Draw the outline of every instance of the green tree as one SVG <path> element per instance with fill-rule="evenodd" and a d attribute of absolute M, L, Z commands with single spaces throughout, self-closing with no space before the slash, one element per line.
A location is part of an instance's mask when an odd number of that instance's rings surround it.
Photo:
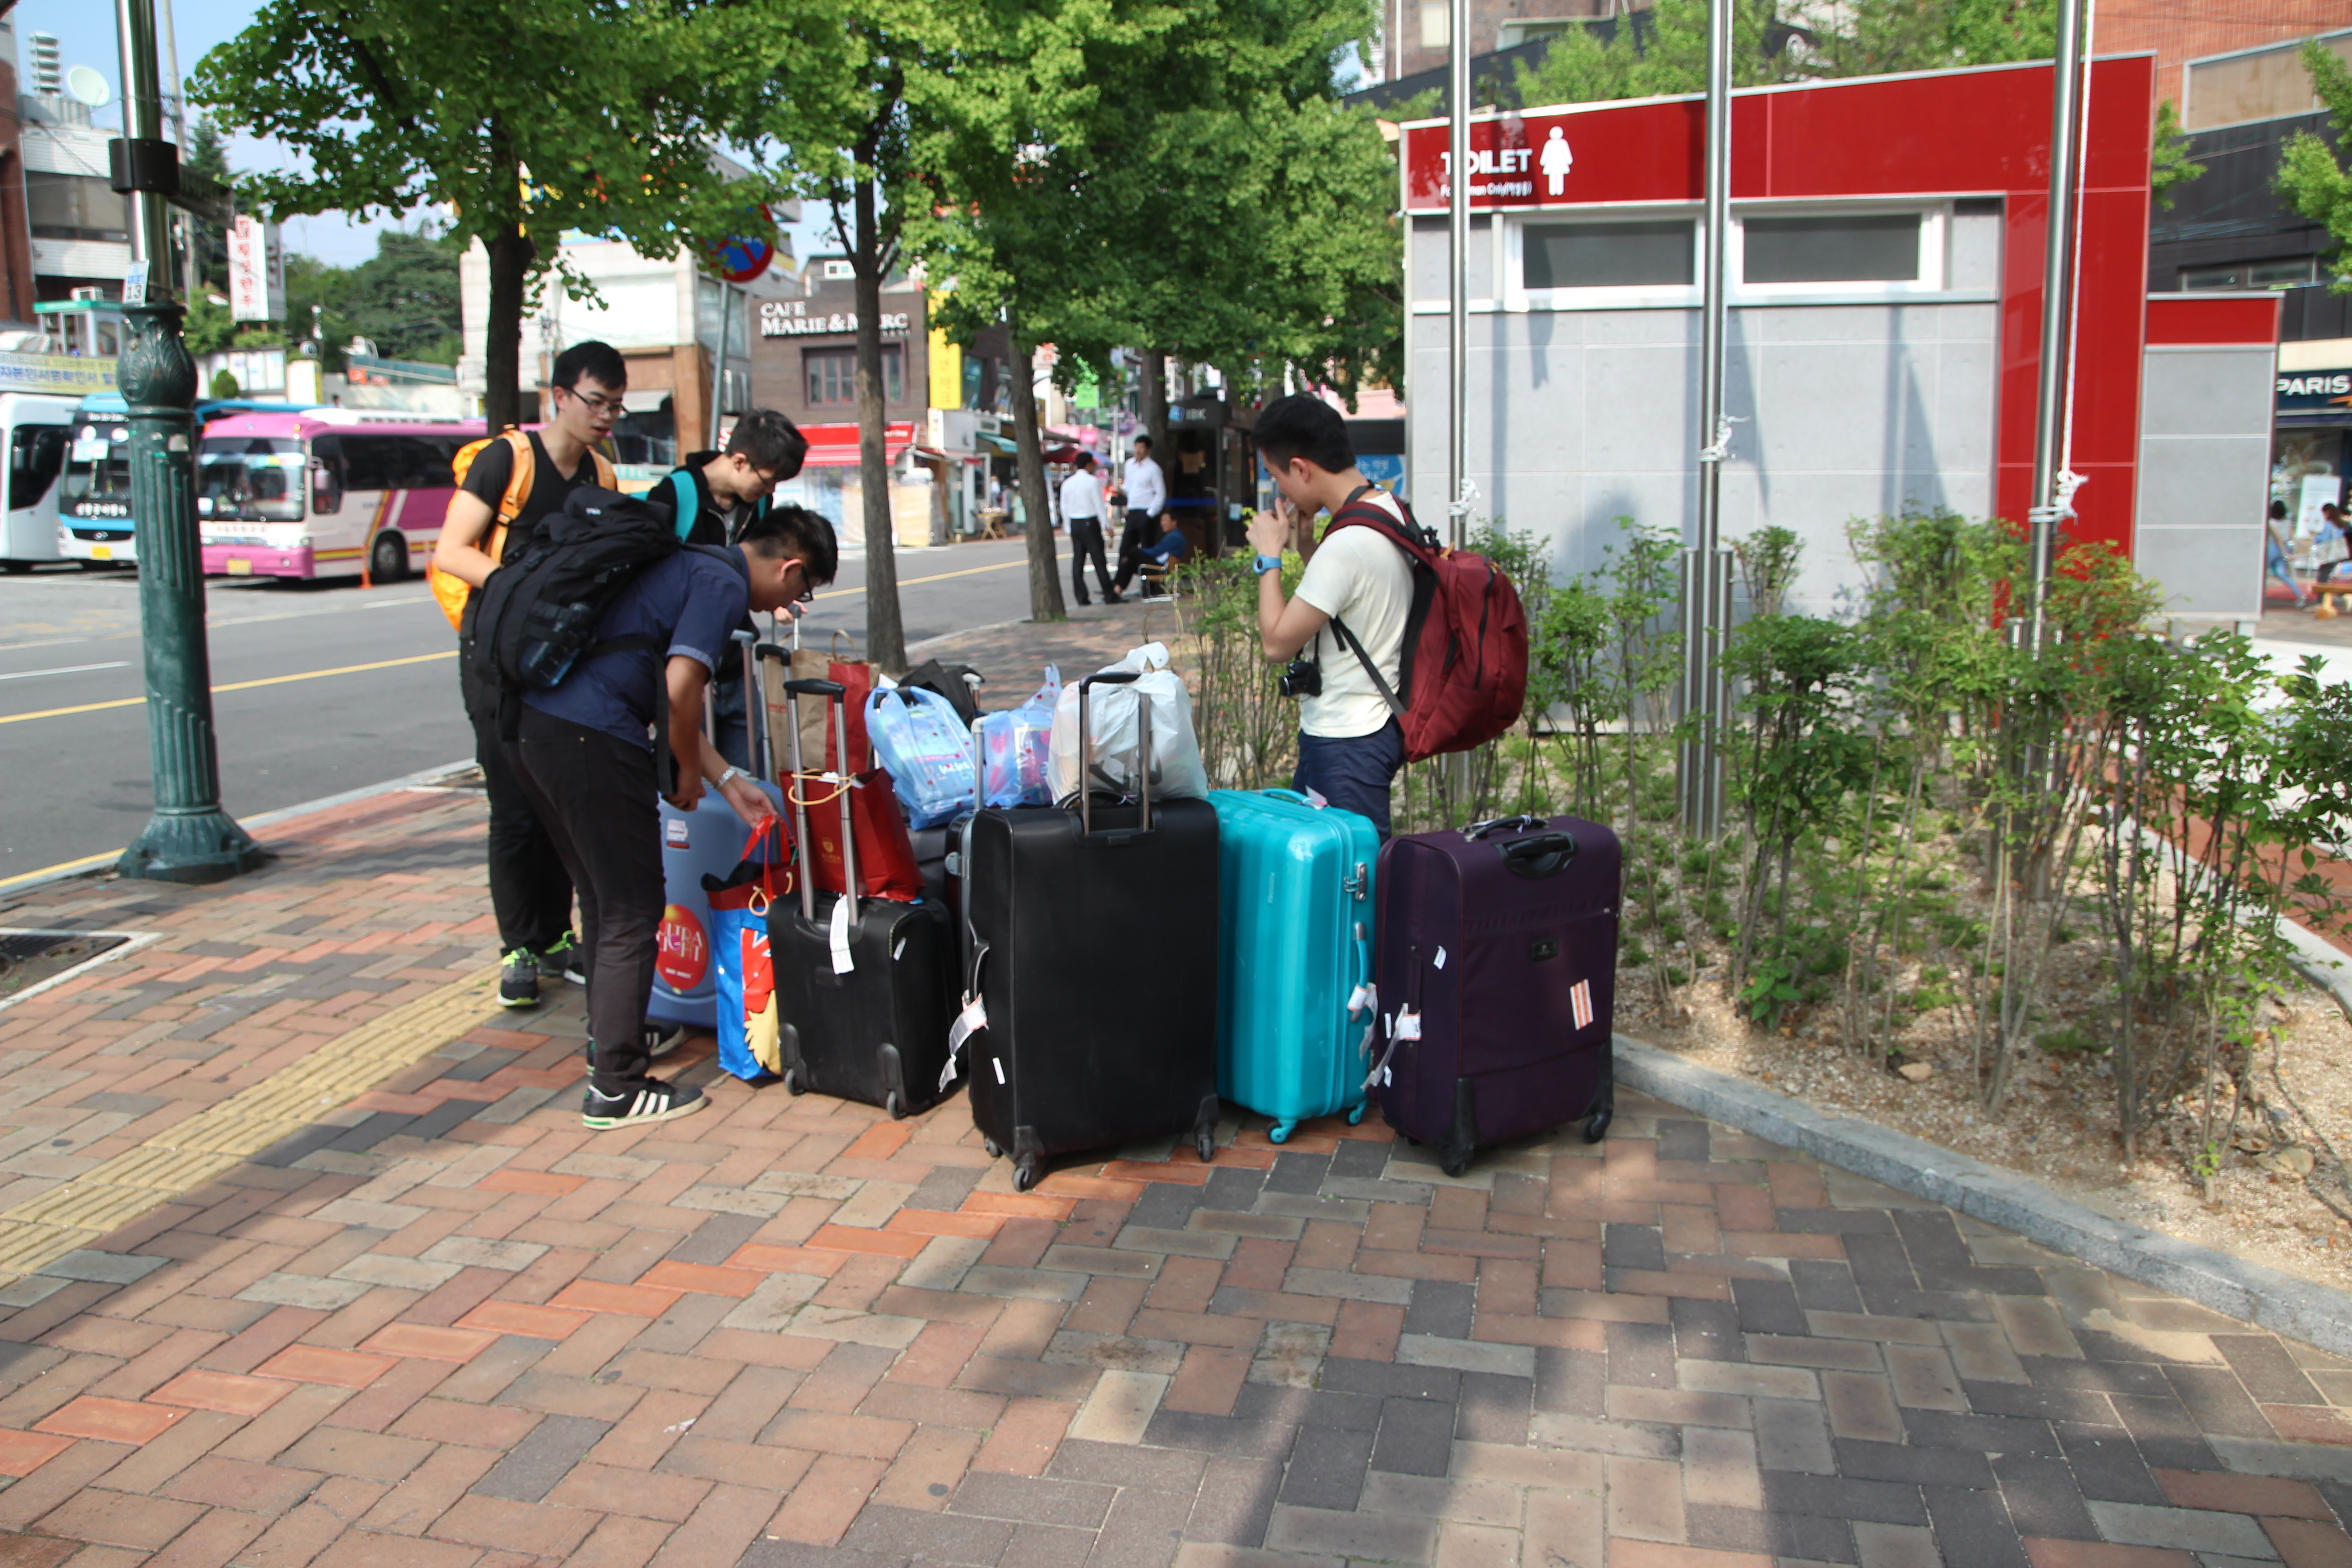
<path fill-rule="evenodd" d="M 557 260 L 560 236 L 572 227 L 620 236 L 647 256 L 667 256 L 740 224 L 743 194 L 724 192 L 704 143 L 714 106 L 732 107 L 748 76 L 761 75 L 794 41 L 773 16 L 690 5 L 640 6 L 610 0 L 383 0 L 363 8 L 342 0 L 267 0 L 247 29 L 207 54 L 191 79 L 191 95 L 223 126 L 276 138 L 300 156 L 301 169 L 247 176 L 243 191 L 273 214 L 404 214 L 427 202 L 448 205 L 458 235 L 483 242 L 489 262 L 485 407 L 493 428 L 520 421 L 520 332 L 527 293 Z"/>
<path fill-rule="evenodd" d="M 2177 187 L 2203 176 L 2206 166 L 2190 159 L 2189 140 L 2171 99 L 2158 101 L 2154 129 L 2151 159 L 2151 189 L 2157 206 L 2168 210 L 2173 207 Z"/>
<path fill-rule="evenodd" d="M 385 357 L 455 365 L 459 353 L 462 326 L 459 271 L 462 245 L 454 235 L 394 230 L 380 233 L 376 255 L 345 273 L 329 320 L 337 341 L 355 335 L 372 341 Z M 298 320 L 290 307 L 287 335 L 297 342 L 310 333 L 307 314 Z"/>
<path fill-rule="evenodd" d="M 2297 213 L 2326 228 L 2339 244 L 2352 244 L 2352 178 L 2327 141 L 2309 132 L 2299 132 L 2284 146 L 2276 187 Z M 2352 128 L 2352 72 L 2336 55 L 2314 41 L 2305 43 L 2301 58 L 2328 114 L 2339 142 Z M 2338 293 L 2352 292 L 2352 263 L 2341 248 L 2329 259 L 2336 274 L 2332 288 Z"/>
<path fill-rule="evenodd" d="M 214 121 L 200 115 L 189 127 L 189 143 L 182 156 L 183 164 L 226 184 L 233 184 L 235 175 L 228 163 L 226 139 Z M 228 281 L 227 237 L 219 227 L 197 217 L 189 221 L 199 285 L 225 289 Z"/>

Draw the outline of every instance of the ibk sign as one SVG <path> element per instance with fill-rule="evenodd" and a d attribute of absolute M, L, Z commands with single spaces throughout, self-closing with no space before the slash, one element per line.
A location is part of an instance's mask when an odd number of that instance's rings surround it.
<path fill-rule="evenodd" d="M 1474 119 L 1469 128 L 1469 203 L 1474 210 L 1574 205 L 1592 203 L 1697 200 L 1700 192 L 1704 104 L 1677 100 L 1646 104 L 1605 106 L 1611 112 L 1544 111 Z M 1452 197 L 1449 126 L 1441 120 L 1405 126 L 1406 207 L 1415 213 L 1444 212 Z"/>

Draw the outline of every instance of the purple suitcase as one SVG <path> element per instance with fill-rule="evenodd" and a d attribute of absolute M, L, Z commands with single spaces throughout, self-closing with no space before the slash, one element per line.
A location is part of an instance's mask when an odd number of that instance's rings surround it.
<path fill-rule="evenodd" d="M 1396 837 L 1381 849 L 1377 872 L 1377 1035 L 1370 1044 L 1381 1107 L 1390 1125 L 1415 1141 L 1434 1144 L 1445 1173 L 1460 1175 L 1475 1151 L 1582 1119 L 1588 1142 L 1601 1138 L 1613 1113 L 1612 1026 L 1618 932 L 1622 847 L 1610 828 L 1572 816 L 1502 818 L 1454 831 Z"/>

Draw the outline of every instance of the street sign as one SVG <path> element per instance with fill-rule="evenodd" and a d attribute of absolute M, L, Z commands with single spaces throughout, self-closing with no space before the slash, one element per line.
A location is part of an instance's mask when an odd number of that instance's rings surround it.
<path fill-rule="evenodd" d="M 283 319 L 284 271 L 274 226 L 249 214 L 239 214 L 227 237 L 229 258 L 232 320 L 238 321 L 267 321 Z"/>
<path fill-rule="evenodd" d="M 749 283 L 765 272 L 775 258 L 776 247 L 771 240 L 758 237 L 731 236 L 712 249 L 713 269 L 728 283 L 739 285 Z M 768 208 L 762 205 L 758 210 L 761 218 L 772 221 Z"/>

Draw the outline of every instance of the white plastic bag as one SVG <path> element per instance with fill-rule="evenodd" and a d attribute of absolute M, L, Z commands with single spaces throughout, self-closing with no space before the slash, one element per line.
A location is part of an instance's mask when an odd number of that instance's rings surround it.
<path fill-rule="evenodd" d="M 1140 740 L 1139 714 L 1144 702 L 1150 702 L 1150 792 L 1154 798 L 1206 797 L 1208 785 L 1192 716 L 1189 691 L 1171 668 L 1165 645 L 1154 642 L 1134 649 L 1100 673 L 1136 671 L 1139 678 L 1132 683 L 1096 686 L 1090 692 L 1089 740 L 1092 754 L 1083 771 L 1078 757 L 1078 707 L 1082 683 L 1065 688 L 1057 703 L 1052 732 L 1051 783 L 1055 800 L 1070 799 L 1079 788 L 1082 770 L 1091 784 L 1135 795 Z"/>

